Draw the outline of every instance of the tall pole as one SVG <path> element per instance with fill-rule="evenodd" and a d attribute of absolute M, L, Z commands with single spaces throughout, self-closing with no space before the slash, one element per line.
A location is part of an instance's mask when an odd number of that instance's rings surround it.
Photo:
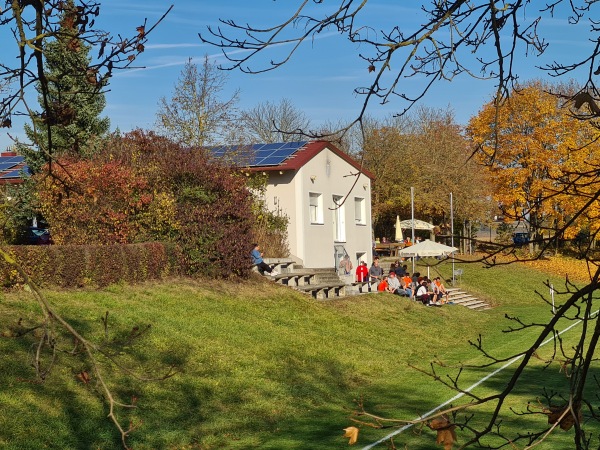
<path fill-rule="evenodd" d="M 415 236 L 414 209 L 414 187 L 411 187 L 411 229 L 412 233 L 411 237 L 412 241 L 412 245 L 415 245 Z M 415 269 L 415 258 L 413 255 L 412 262 L 412 272 L 414 275 Z"/>
<path fill-rule="evenodd" d="M 451 231 L 451 246 L 454 247 L 454 232 L 453 211 L 453 195 L 451 191 L 450 196 L 450 209 Z M 452 255 L 452 285 L 456 284 L 455 283 L 455 262 L 454 255 Z"/>

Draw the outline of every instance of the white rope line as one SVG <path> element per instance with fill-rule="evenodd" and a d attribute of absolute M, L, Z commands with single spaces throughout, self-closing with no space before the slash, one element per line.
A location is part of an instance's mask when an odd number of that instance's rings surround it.
<path fill-rule="evenodd" d="M 422 415 L 414 419 L 414 422 L 428 417 L 434 413 L 462 397 L 466 392 L 470 392 L 484 382 L 524 357 L 523 354 L 512 359 L 499 368 L 484 377 L 469 387 L 463 392 L 459 393 L 450 399 Z M 411 423 L 405 425 L 375 442 L 364 447 L 362 450 L 369 450 L 378 445 L 401 433 L 414 425 Z M 579 320 L 568 327 L 558 333 L 560 335 L 568 331 L 583 321 Z M 554 335 L 543 342 L 540 346 L 541 347 L 554 340 Z M 598 310 L 592 314 L 597 315 L 600 310 Z"/>

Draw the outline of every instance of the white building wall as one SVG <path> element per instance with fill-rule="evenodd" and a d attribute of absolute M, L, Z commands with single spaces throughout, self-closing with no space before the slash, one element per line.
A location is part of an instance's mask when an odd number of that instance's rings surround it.
<path fill-rule="evenodd" d="M 372 259 L 371 194 L 371 179 L 361 174 L 355 184 L 357 169 L 328 149 L 324 149 L 301 168 L 297 173 L 286 172 L 282 175 L 272 172 L 266 193 L 268 206 L 278 207 L 289 217 L 288 238 L 291 256 L 308 268 L 329 268 L 336 266 L 335 253 L 335 245 L 341 246 L 348 253 L 356 269 L 358 256 L 363 254 L 363 259 L 370 264 Z M 333 202 L 333 195 L 345 198 L 343 208 L 344 236 L 336 242 L 334 226 L 336 212 Z M 321 196 L 321 217 L 316 222 L 311 220 L 310 193 Z M 364 211 L 361 223 L 356 223 L 355 198 L 360 198 L 364 203 Z"/>

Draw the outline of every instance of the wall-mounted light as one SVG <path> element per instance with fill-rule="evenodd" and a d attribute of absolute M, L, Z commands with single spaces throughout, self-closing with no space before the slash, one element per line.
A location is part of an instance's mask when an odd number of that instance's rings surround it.
<path fill-rule="evenodd" d="M 330 175 L 331 169 L 331 163 L 329 159 L 327 159 L 326 162 L 326 174 L 329 178 Z"/>
<path fill-rule="evenodd" d="M 284 173 L 281 169 L 279 172 L 280 175 L 283 175 Z"/>
<path fill-rule="evenodd" d="M 310 179 L 312 183 L 314 183 L 316 179 L 316 177 L 317 176 L 314 175 L 310 176 Z"/>
<path fill-rule="evenodd" d="M 365 190 L 367 190 L 368 186 L 369 185 L 365 183 L 366 184 L 363 184 L 364 191 Z"/>

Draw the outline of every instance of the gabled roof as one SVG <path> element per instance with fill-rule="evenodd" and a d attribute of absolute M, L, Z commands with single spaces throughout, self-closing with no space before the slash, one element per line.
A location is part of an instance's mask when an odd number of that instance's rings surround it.
<path fill-rule="evenodd" d="M 231 163 L 241 168 L 246 168 L 250 171 L 275 171 L 298 170 L 324 149 L 328 149 L 368 177 L 374 180 L 374 175 L 362 167 L 360 163 L 327 141 L 302 141 L 297 142 L 266 144 L 259 144 L 244 146 L 228 146 L 214 147 L 208 150 L 218 159 L 229 159 Z"/>
<path fill-rule="evenodd" d="M 23 182 L 23 174 L 30 175 L 29 170 L 26 164 L 23 156 L 18 155 L 14 152 L 5 152 L 0 154 L 0 185 L 5 184 L 15 184 Z"/>

